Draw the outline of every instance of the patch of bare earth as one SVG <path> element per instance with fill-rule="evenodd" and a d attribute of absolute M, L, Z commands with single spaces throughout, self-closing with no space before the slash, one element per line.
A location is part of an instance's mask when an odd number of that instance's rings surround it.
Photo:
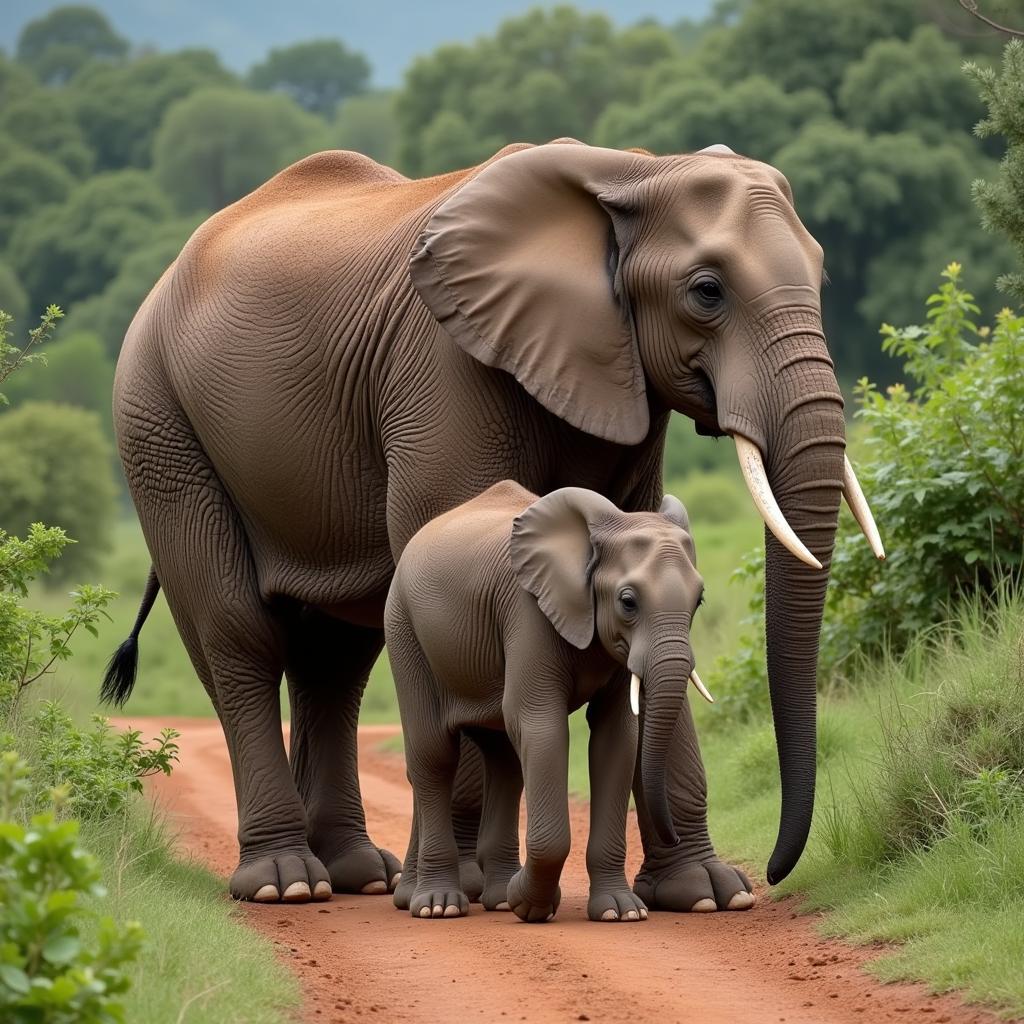
<path fill-rule="evenodd" d="M 586 919 L 587 883 L 583 853 L 587 831 L 587 807 L 579 802 L 571 808 L 575 844 L 562 879 L 563 900 L 556 919 L 547 925 L 526 925 L 507 913 L 488 913 L 475 904 L 466 919 L 418 921 L 394 908 L 389 896 L 334 896 L 330 902 L 301 905 L 245 905 L 245 921 L 277 943 L 283 961 L 300 977 L 304 993 L 303 1019 L 308 1022 L 505 1022 L 686 1022 L 690 1024 L 854 1024 L 919 1021 L 931 1024 L 989 1024 L 998 1018 L 963 1004 L 956 996 L 932 996 L 920 985 L 881 985 L 860 968 L 879 951 L 853 948 L 816 935 L 811 917 L 795 915 L 792 903 L 762 900 L 751 912 L 702 915 L 653 914 L 647 922 L 600 924 Z M 180 848 L 226 877 L 236 865 L 236 820 L 230 768 L 220 726 L 214 719 L 135 719 L 132 724 L 149 735 L 167 724 L 181 731 L 181 763 L 171 777 L 154 780 L 149 793 L 177 825 Z M 400 755 L 378 749 L 396 727 L 371 727 L 360 730 L 360 776 L 370 835 L 401 856 L 408 838 L 412 799 Z M 629 873 L 634 873 L 641 857 L 634 821 L 630 823 Z"/>

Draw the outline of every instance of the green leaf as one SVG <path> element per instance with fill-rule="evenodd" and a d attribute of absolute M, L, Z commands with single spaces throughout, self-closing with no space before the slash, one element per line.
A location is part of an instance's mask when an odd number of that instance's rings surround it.
<path fill-rule="evenodd" d="M 81 949 L 81 941 L 76 935 L 62 934 L 47 940 L 42 949 L 42 956 L 49 962 L 56 965 L 60 965 L 69 962 L 77 956 Z"/>
<path fill-rule="evenodd" d="M 10 964 L 0 964 L 0 980 L 6 987 L 14 992 L 21 994 L 27 993 L 30 988 L 30 981 L 28 976 L 22 969 Z"/>

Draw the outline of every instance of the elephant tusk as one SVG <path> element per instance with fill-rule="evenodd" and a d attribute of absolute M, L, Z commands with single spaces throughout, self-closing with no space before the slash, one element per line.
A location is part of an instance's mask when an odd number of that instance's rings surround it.
<path fill-rule="evenodd" d="M 758 511 L 768 528 L 783 546 L 801 561 L 815 569 L 822 569 L 822 564 L 806 547 L 789 525 L 777 503 L 769 484 L 760 451 L 753 442 L 739 434 L 733 435 L 744 480 Z"/>
<path fill-rule="evenodd" d="M 880 560 L 885 560 L 886 556 L 875 521 L 865 496 L 848 457 L 844 457 L 844 470 L 843 495 L 855 519 L 867 539 L 873 553 Z"/>
<path fill-rule="evenodd" d="M 715 703 L 714 698 L 707 689 L 694 669 L 690 674 L 689 680 L 695 687 L 703 698 L 710 703 Z"/>
<path fill-rule="evenodd" d="M 630 707 L 634 716 L 638 716 L 640 710 L 639 701 L 641 681 L 639 677 L 634 673 L 631 677 L 629 698 L 630 700 Z"/>

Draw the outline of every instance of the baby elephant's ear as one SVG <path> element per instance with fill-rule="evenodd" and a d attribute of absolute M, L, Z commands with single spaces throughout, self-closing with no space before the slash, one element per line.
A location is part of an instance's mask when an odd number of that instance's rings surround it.
<path fill-rule="evenodd" d="M 585 650 L 592 642 L 594 631 L 594 600 L 587 570 L 594 553 L 591 531 L 595 523 L 621 514 L 613 503 L 595 492 L 580 488 L 564 488 L 552 492 L 536 501 L 514 520 L 510 544 L 511 562 L 520 585 L 537 598 L 539 606 L 561 636 L 575 647 Z"/>
<path fill-rule="evenodd" d="M 665 495 L 659 511 L 664 516 L 684 530 L 689 532 L 690 528 L 689 520 L 687 512 L 682 503 L 675 497 L 671 495 Z"/>

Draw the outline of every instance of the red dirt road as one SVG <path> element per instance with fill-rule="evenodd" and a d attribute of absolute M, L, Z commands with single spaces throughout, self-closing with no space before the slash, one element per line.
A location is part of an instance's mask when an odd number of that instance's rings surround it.
<path fill-rule="evenodd" d="M 812 918 L 796 916 L 788 902 L 772 903 L 763 897 L 751 912 L 702 915 L 653 914 L 648 922 L 604 924 L 586 920 L 587 885 L 583 855 L 588 824 L 585 805 L 573 806 L 574 847 L 562 880 L 563 899 L 556 920 L 546 925 L 526 925 L 507 913 L 487 913 L 474 904 L 467 919 L 420 921 L 394 909 L 389 896 L 334 896 L 330 902 L 301 905 L 245 905 L 245 922 L 277 942 L 282 959 L 301 979 L 306 999 L 301 1018 L 308 1022 L 484 1022 L 525 1021 L 535 1024 L 580 1021 L 679 1024 L 862 1024 L 893 1021 L 941 1024 L 989 1024 L 996 1017 L 964 1006 L 955 996 L 931 997 L 922 986 L 878 984 L 859 968 L 874 954 L 816 936 Z M 149 736 L 168 724 L 181 731 L 181 763 L 170 778 L 156 780 L 149 791 L 176 823 L 180 847 L 225 877 L 236 866 L 236 820 L 230 769 L 219 724 L 213 719 L 132 719 Z M 400 756 L 377 749 L 394 727 L 361 729 L 360 772 L 370 835 L 401 856 L 408 838 L 411 797 Z M 639 864 L 639 842 L 631 821 L 629 874 Z"/>

